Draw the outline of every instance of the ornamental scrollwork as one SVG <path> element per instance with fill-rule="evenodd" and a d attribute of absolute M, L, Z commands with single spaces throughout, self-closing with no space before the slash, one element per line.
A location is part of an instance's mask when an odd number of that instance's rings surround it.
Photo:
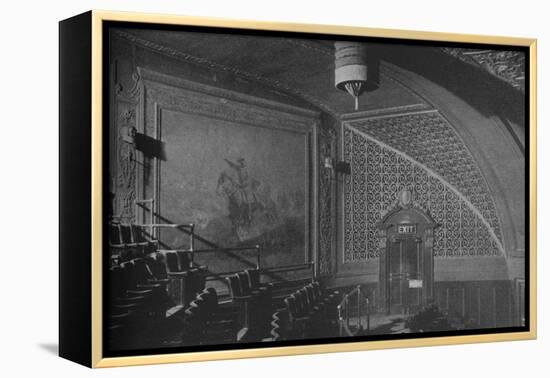
<path fill-rule="evenodd" d="M 451 48 L 441 48 L 444 52 L 468 64 L 481 68 L 511 85 L 513 87 L 523 92 L 525 91 L 525 53 L 520 51 L 502 50 L 485 50 L 473 49 Z"/>
<path fill-rule="evenodd" d="M 132 134 L 135 133 L 136 117 L 135 109 L 129 108 L 120 111 L 118 120 L 117 135 L 117 162 L 118 168 L 116 198 L 118 217 L 122 220 L 130 222 L 135 220 L 135 213 L 134 204 L 136 197 L 136 152 L 135 145 L 132 141 Z"/>
<path fill-rule="evenodd" d="M 331 273 L 333 268 L 332 263 L 332 258 L 334 250 L 335 238 L 335 229 L 333 220 L 335 219 L 334 196 L 333 187 L 334 181 L 330 171 L 324 168 L 324 158 L 328 156 L 335 156 L 336 152 L 336 133 L 332 127 L 322 124 L 319 128 L 319 157 L 318 161 L 319 169 L 319 271 L 321 275 L 326 275 Z"/>
<path fill-rule="evenodd" d="M 501 254 L 496 232 L 491 232 L 490 226 L 497 228 L 498 224 L 493 203 L 478 189 L 476 199 L 483 202 L 485 211 L 477 211 L 454 189 L 427 170 L 384 144 L 367 137 L 353 128 L 344 127 L 344 160 L 351 164 L 352 174 L 345 179 L 344 192 L 344 262 L 362 261 L 379 257 L 380 250 L 379 237 L 376 226 L 389 210 L 399 205 L 399 194 L 404 190 L 410 191 L 414 200 L 412 205 L 430 214 L 441 227 L 434 230 L 433 239 L 433 249 L 435 257 L 476 256 L 492 256 Z M 385 142 L 389 142 L 392 134 L 384 138 Z M 398 136 L 393 145 L 401 142 Z M 479 217 L 487 217 L 493 224 Z M 428 141 L 423 144 L 429 149 Z M 467 191 L 475 189 L 467 187 Z M 382 138 L 381 133 L 375 133 Z M 386 132 L 392 128 L 385 128 Z"/>

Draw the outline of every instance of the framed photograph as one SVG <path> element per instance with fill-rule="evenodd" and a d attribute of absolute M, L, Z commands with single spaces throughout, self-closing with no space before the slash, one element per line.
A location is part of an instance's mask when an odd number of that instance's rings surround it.
<path fill-rule="evenodd" d="M 527 339 L 536 338 L 536 40 L 338 26 L 274 23 L 159 15 L 92 11 L 60 22 L 60 356 L 90 367 L 100 367 Z"/>

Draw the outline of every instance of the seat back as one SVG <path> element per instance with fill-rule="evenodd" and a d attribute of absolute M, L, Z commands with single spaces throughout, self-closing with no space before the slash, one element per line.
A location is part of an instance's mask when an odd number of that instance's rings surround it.
<path fill-rule="evenodd" d="M 206 296 L 204 295 L 199 294 L 190 304 L 190 308 L 194 309 L 196 314 L 202 322 L 206 320 L 205 314 L 206 312 Z"/>
<path fill-rule="evenodd" d="M 317 304 L 316 303 L 315 296 L 313 292 L 313 288 L 309 285 L 305 286 L 303 290 L 304 290 L 307 297 L 308 304 L 311 308 L 312 307 Z"/>
<path fill-rule="evenodd" d="M 318 298 L 317 294 L 313 285 L 312 284 L 308 284 L 305 288 L 307 290 L 309 298 L 310 298 L 311 302 L 316 304 L 317 303 L 319 302 L 320 298 Z"/>
<path fill-rule="evenodd" d="M 230 293 L 233 298 L 242 296 L 241 288 L 239 283 L 239 279 L 237 275 L 232 275 L 227 277 L 226 276 L 226 281 L 230 290 Z"/>
<path fill-rule="evenodd" d="M 115 300 L 117 298 L 124 296 L 125 288 L 123 273 L 121 266 L 114 266 L 109 269 L 109 281 L 110 279 L 109 286 L 110 296 L 111 300 Z"/>
<path fill-rule="evenodd" d="M 177 253 L 175 252 L 166 252 L 165 257 L 166 266 L 168 270 L 168 272 L 178 272 L 180 271 L 179 266 Z"/>
<path fill-rule="evenodd" d="M 216 307 L 218 303 L 218 297 L 217 292 L 215 288 L 210 287 L 210 288 L 203 289 L 210 294 L 211 302 L 215 304 Z"/>
<path fill-rule="evenodd" d="M 163 280 L 168 278 L 167 269 L 165 262 L 165 258 L 163 254 L 157 252 L 153 252 L 146 256 L 145 258 L 150 270 L 153 275 L 155 279 Z"/>
<path fill-rule="evenodd" d="M 298 311 L 296 297 L 292 294 L 284 299 L 285 305 L 286 303 L 287 310 L 289 314 L 293 319 L 298 317 L 299 316 Z"/>
<path fill-rule="evenodd" d="M 308 293 L 305 287 L 304 287 L 299 290 L 302 296 L 302 300 L 304 308 L 304 310 L 306 313 L 312 310 L 314 305 L 313 301 L 311 301 Z"/>
<path fill-rule="evenodd" d="M 308 312 L 307 305 L 307 300 L 303 291 L 299 290 L 294 294 L 294 295 L 296 299 L 297 308 L 299 316 L 303 316 L 304 315 Z"/>
<path fill-rule="evenodd" d="M 206 280 L 206 276 L 204 271 L 200 269 L 194 268 L 189 270 L 188 270 L 190 277 L 192 290 L 193 290 L 195 294 L 200 292 L 204 289 L 205 289 Z"/>
<path fill-rule="evenodd" d="M 258 269 L 247 269 L 245 272 L 248 278 L 249 285 L 252 289 L 257 288 L 260 286 L 260 270 Z"/>
<path fill-rule="evenodd" d="M 122 244 L 122 240 L 121 238 L 119 224 L 115 224 L 111 223 L 110 225 L 109 223 L 109 241 L 111 245 L 118 245 Z"/>
<path fill-rule="evenodd" d="M 191 265 L 190 252 L 180 251 L 178 251 L 177 254 L 179 262 L 179 267 L 180 271 L 185 271 L 191 268 Z"/>
<path fill-rule="evenodd" d="M 237 276 L 241 290 L 242 295 L 250 295 L 251 291 L 250 285 L 249 284 L 248 275 L 244 272 L 240 272 L 236 274 L 238 275 Z"/>
<path fill-rule="evenodd" d="M 323 296 L 322 290 L 320 286 L 319 282 L 316 281 L 311 284 L 313 287 L 315 291 L 317 296 L 320 298 L 324 297 Z"/>
<path fill-rule="evenodd" d="M 205 320 L 209 320 L 207 319 L 213 314 L 216 309 L 218 304 L 217 299 L 217 295 L 214 290 L 214 292 L 205 289 L 196 297 L 198 298 L 202 298 L 204 301 L 204 310 Z"/>
<path fill-rule="evenodd" d="M 202 338 L 203 332 L 203 323 L 201 318 L 199 306 L 195 302 L 195 306 L 191 306 L 185 310 L 184 314 L 182 334 L 182 343 L 185 345 L 195 345 L 199 344 Z"/>
<path fill-rule="evenodd" d="M 132 312 L 130 311 L 122 311 L 119 313 L 111 314 L 109 317 L 109 325 L 112 326 L 127 326 L 130 321 Z"/>
<path fill-rule="evenodd" d="M 133 289 L 136 287 L 137 283 L 135 275 L 134 265 L 132 261 L 127 261 L 121 264 L 123 281 L 126 288 L 127 289 Z"/>
<path fill-rule="evenodd" d="M 134 243 L 132 235 L 132 229 L 130 225 L 128 224 L 122 224 L 122 223 L 119 225 L 121 238 L 123 244 L 130 244 Z"/>
<path fill-rule="evenodd" d="M 149 241 L 145 238 L 145 236 L 144 231 L 142 226 L 134 224 L 131 224 L 131 229 L 133 240 L 136 243 L 141 243 Z"/>
<path fill-rule="evenodd" d="M 218 298 L 216 290 L 213 288 L 207 288 L 209 289 L 204 289 L 201 293 L 197 294 L 196 298 L 194 302 L 198 303 L 202 308 L 203 313 L 205 316 L 205 321 L 207 321 L 215 311 L 218 305 Z"/>
<path fill-rule="evenodd" d="M 134 266 L 134 274 L 136 282 L 136 283 L 140 284 L 144 284 L 148 283 L 148 280 L 153 278 L 153 275 L 148 266 L 143 258 L 137 258 L 133 260 Z"/>

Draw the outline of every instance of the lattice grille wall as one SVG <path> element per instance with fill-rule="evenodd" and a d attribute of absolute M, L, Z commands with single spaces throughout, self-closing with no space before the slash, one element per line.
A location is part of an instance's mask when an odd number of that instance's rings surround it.
<path fill-rule="evenodd" d="M 502 242 L 501 228 L 494 203 L 486 182 L 474 159 L 462 140 L 446 120 L 437 112 L 428 112 L 354 121 L 352 126 L 356 130 L 401 152 L 435 173 L 465 197 L 482 216 L 489 225 L 496 236 Z"/>
<path fill-rule="evenodd" d="M 362 261 L 378 257 L 378 239 L 376 225 L 382 218 L 382 214 L 393 204 L 402 189 L 407 188 L 412 192 L 415 200 L 423 207 L 430 210 L 433 218 L 442 226 L 436 229 L 434 241 L 434 256 L 439 257 L 472 256 L 487 256 L 500 255 L 499 241 L 486 221 L 476 214 L 469 204 L 437 177 L 424 168 L 380 143 L 352 129 L 346 127 L 344 131 L 344 159 L 351 164 L 353 174 L 346 176 L 344 194 L 344 262 Z"/>

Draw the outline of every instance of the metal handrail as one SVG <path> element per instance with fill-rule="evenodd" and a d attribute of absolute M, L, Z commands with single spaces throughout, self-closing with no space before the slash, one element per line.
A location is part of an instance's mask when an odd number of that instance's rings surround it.
<path fill-rule="evenodd" d="M 192 251 L 192 256 L 196 253 L 217 253 L 219 252 L 224 253 L 228 253 L 254 250 L 256 253 L 256 269 L 260 269 L 261 253 L 261 249 L 260 245 L 255 245 L 253 246 L 234 247 L 222 248 L 213 248 L 196 250 Z"/>
<path fill-rule="evenodd" d="M 366 331 L 370 330 L 370 321 L 369 300 L 363 293 L 361 286 L 357 285 L 354 289 L 344 295 L 337 307 L 338 315 L 338 319 L 340 327 L 340 336 L 355 336 L 365 329 L 363 326 L 363 316 L 366 315 Z M 358 326 L 355 332 L 350 329 L 350 309 L 356 308 L 356 316 L 358 319 Z M 366 313 L 363 314 L 363 303 L 366 308 Z M 357 296 L 357 300 L 354 300 L 353 296 Z"/>
<path fill-rule="evenodd" d="M 312 268 L 313 273 L 314 263 L 312 262 L 307 262 L 309 263 L 281 266 L 265 268 L 257 268 L 260 272 L 260 274 L 271 273 L 277 273 L 293 271 L 303 270 Z M 207 277 L 208 281 L 216 280 L 238 273 L 242 272 L 242 270 L 235 271 L 231 271 L 215 273 L 211 272 Z M 270 283 L 277 283 L 280 281 L 270 281 Z M 316 277 L 312 276 L 311 280 L 314 281 Z M 247 249 L 244 247 L 240 249 Z"/>
<path fill-rule="evenodd" d="M 188 250 L 193 254 L 195 242 L 195 233 L 194 231 L 195 227 L 194 223 L 188 222 L 190 223 L 180 223 L 176 224 L 166 223 L 160 223 L 140 224 L 136 224 L 137 226 L 144 227 L 148 227 L 152 230 L 155 228 L 161 228 L 184 229 L 189 229 L 190 239 L 190 246 Z M 151 230 L 151 236 L 153 233 Z"/>
<path fill-rule="evenodd" d="M 278 270 L 284 271 L 285 269 L 292 270 L 297 270 L 308 269 L 315 263 L 313 262 L 305 262 L 307 263 L 297 264 L 293 264 L 289 265 L 281 266 L 266 268 L 266 270 L 275 271 L 280 271 Z"/>
<path fill-rule="evenodd" d="M 281 273 L 295 271 L 310 269 L 311 271 L 311 277 L 312 283 L 315 279 L 315 263 L 313 262 L 305 262 L 307 263 L 298 264 L 294 264 L 282 266 L 272 267 L 263 269 L 263 272 L 276 273 Z"/>
<path fill-rule="evenodd" d="M 148 210 L 151 212 L 151 223 L 147 223 L 137 224 L 138 226 L 151 228 L 151 235 L 153 234 L 152 230 L 156 228 L 158 229 L 163 228 L 179 229 L 187 233 L 190 237 L 190 244 L 189 248 L 181 249 L 174 249 L 170 248 L 162 249 L 162 251 L 187 252 L 191 253 L 191 263 L 194 264 L 194 258 L 196 253 L 214 253 L 219 252 L 224 253 L 228 253 L 252 250 L 256 250 L 256 269 L 261 270 L 267 274 L 272 273 L 288 272 L 294 270 L 300 270 L 311 269 L 311 280 L 315 281 L 315 266 L 314 262 L 307 262 L 303 264 L 288 265 L 286 266 L 261 269 L 261 249 L 260 245 L 237 247 L 233 247 L 225 248 L 216 246 L 215 244 L 195 234 L 195 224 L 191 222 L 174 224 L 175 223 L 153 223 L 152 212 L 152 208 L 148 208 L 143 204 L 149 204 L 153 205 L 155 199 L 134 200 L 136 208 L 139 206 Z M 195 239 L 206 244 L 214 247 L 195 250 Z M 226 273 L 214 273 L 214 275 L 223 275 Z M 161 220 L 167 220 L 163 218 Z"/>
<path fill-rule="evenodd" d="M 165 228 L 192 228 L 194 227 L 194 223 L 190 223 L 172 224 L 166 223 L 168 224 L 160 223 L 157 224 L 155 223 L 151 224 L 135 224 L 138 226 L 146 227 Z"/>

